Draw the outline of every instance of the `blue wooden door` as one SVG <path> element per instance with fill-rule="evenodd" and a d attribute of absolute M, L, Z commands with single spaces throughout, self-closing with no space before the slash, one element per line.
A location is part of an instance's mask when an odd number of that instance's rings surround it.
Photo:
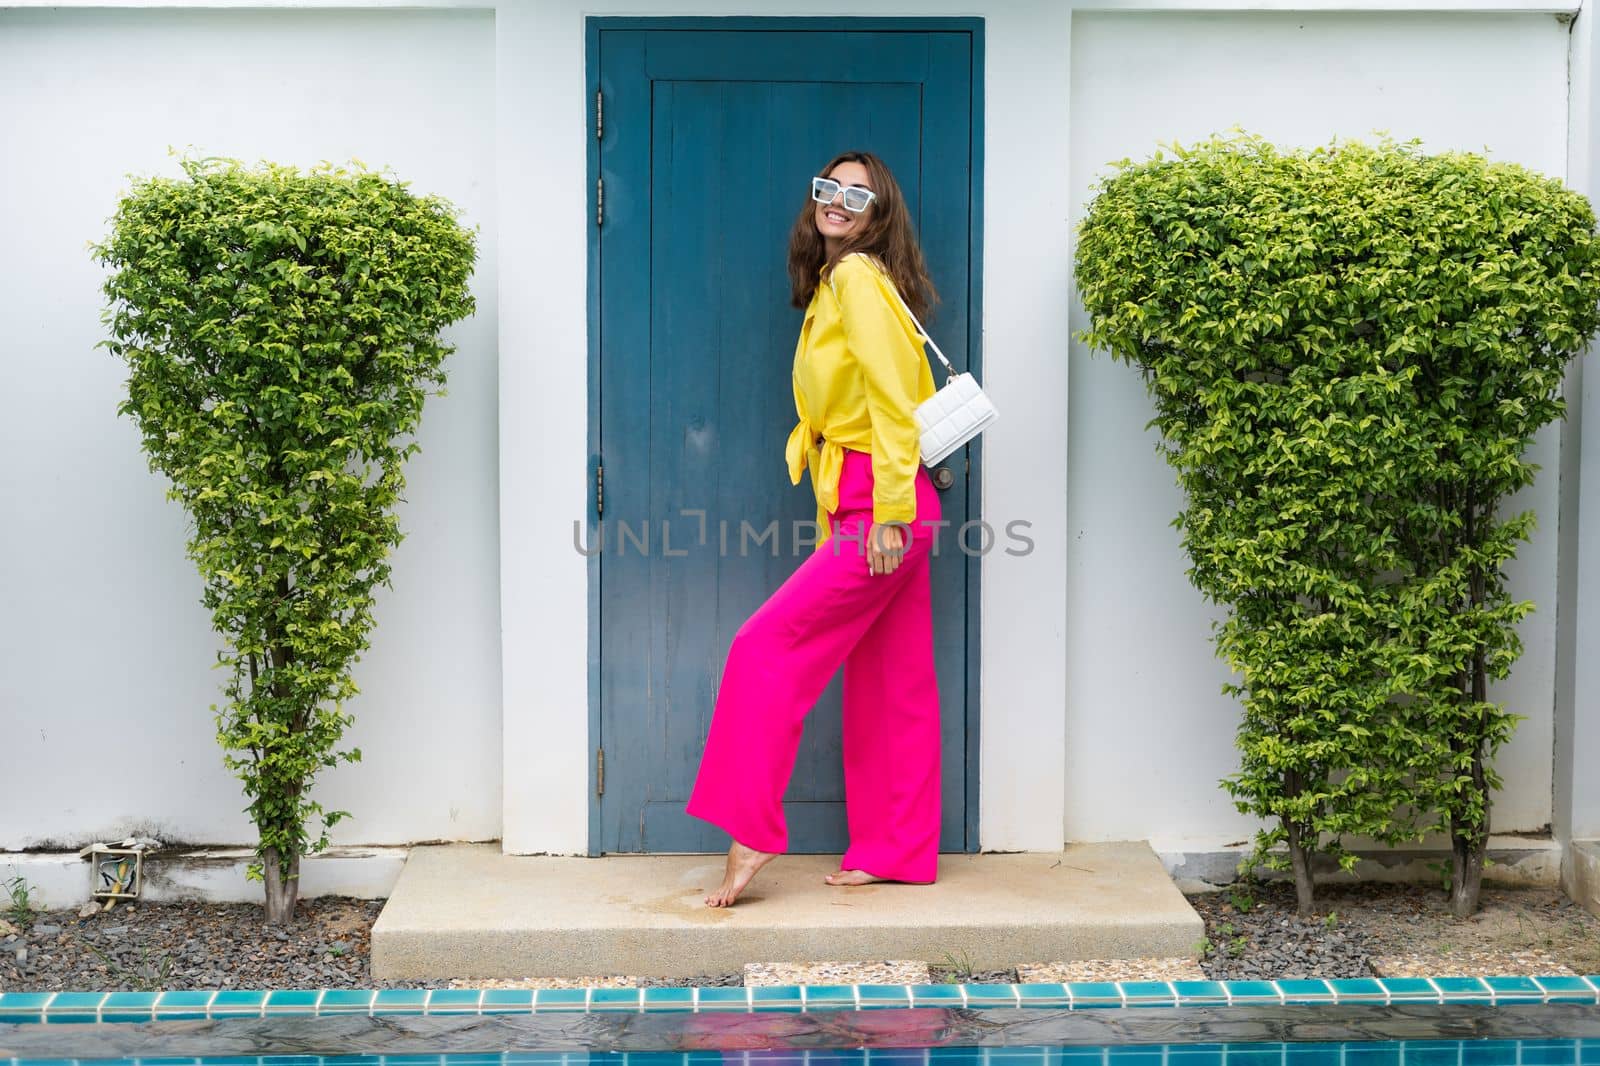
<path fill-rule="evenodd" d="M 901 182 L 944 304 L 928 326 L 957 365 L 968 365 L 974 240 L 973 33 L 843 29 L 823 23 L 774 29 L 658 28 L 601 20 L 591 25 L 590 56 L 596 91 L 591 288 L 600 500 L 591 530 L 599 711 L 593 851 L 698 852 L 726 849 L 726 834 L 684 813 L 710 721 L 726 650 L 736 630 L 811 550 L 793 536 L 794 523 L 815 517 L 809 480 L 790 486 L 782 452 L 795 417 L 789 374 L 801 313 L 788 306 L 786 237 L 815 169 L 842 150 L 864 148 L 881 156 Z M 941 851 L 976 850 L 976 732 L 969 728 L 970 651 L 976 656 L 976 630 L 968 603 L 977 561 L 958 549 L 954 533 L 969 516 L 970 458 L 959 452 L 944 464 L 954 478 L 941 497 L 947 528 L 933 567 L 936 649 L 943 710 Z M 840 678 L 836 675 L 806 722 L 803 743 L 785 802 L 793 852 L 839 852 L 847 845 L 839 727 Z"/>

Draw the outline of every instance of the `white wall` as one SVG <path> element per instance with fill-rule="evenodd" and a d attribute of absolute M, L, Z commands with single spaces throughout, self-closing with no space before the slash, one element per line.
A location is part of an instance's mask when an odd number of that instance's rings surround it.
<path fill-rule="evenodd" d="M 324 772 L 315 795 L 354 816 L 334 829 L 335 840 L 380 843 L 497 836 L 500 830 L 497 527 L 494 19 L 491 11 L 116 11 L 0 10 L 0 374 L 0 575 L 0 849 L 79 844 L 142 830 L 175 842 L 251 842 L 239 786 L 222 766 L 209 705 L 220 700 L 222 675 L 196 569 L 184 554 L 187 519 L 181 505 L 165 500 L 166 479 L 148 471 L 134 423 L 116 415 L 126 368 L 100 347 L 103 271 L 86 244 L 103 239 L 127 174 L 182 176 L 167 147 L 310 167 L 323 159 L 389 166 L 418 193 L 439 193 L 465 210 L 465 224 L 483 226 L 474 290 L 479 314 L 450 330 L 449 396 L 428 399 L 399 514 L 406 538 L 393 555 L 392 589 L 378 588 L 373 646 L 353 672 L 362 693 L 349 704 L 364 762 Z"/>
<path fill-rule="evenodd" d="M 1175 530 L 1176 491 L 1143 426 L 1149 411 L 1136 373 L 1066 343 L 1082 322 L 1069 278 L 1071 231 L 1105 162 L 1239 123 L 1288 144 L 1383 128 L 1563 173 L 1567 33 L 1537 2 L 1416 3 L 1432 15 L 1396 14 L 1388 0 L 1303 5 L 1370 9 L 1296 15 L 1280 0 L 1251 2 L 1252 13 L 1204 12 L 1225 0 L 1195 0 L 1187 14 L 1087 12 L 1164 6 L 1156 0 L 1035 0 L 881 0 L 828 6 L 744 0 L 545 0 L 488 11 L 444 0 L 418 11 L 382 0 L 345 10 L 0 10 L 0 220 L 19 241 L 0 254 L 0 356 L 13 388 L 0 391 L 0 497 L 17 511 L 0 528 L 8 601 L 0 620 L 0 849 L 147 829 L 171 839 L 249 841 L 237 788 L 221 768 L 206 707 L 218 697 L 214 642 L 183 547 L 184 515 L 145 467 L 132 424 L 113 415 L 122 377 L 99 341 L 100 273 L 82 247 L 102 235 L 125 171 L 179 173 L 164 145 L 194 143 L 211 153 L 299 162 L 360 157 L 452 199 L 484 226 L 475 318 L 456 327 L 450 397 L 431 399 L 410 478 L 392 590 L 381 589 L 374 646 L 357 670 L 356 732 L 367 761 L 327 773 L 321 797 L 357 813 L 335 836 L 363 843 L 504 836 L 507 851 L 575 853 L 586 851 L 589 762 L 585 562 L 569 539 L 587 500 L 585 15 L 980 15 L 986 18 L 984 273 L 985 382 L 1004 415 L 987 436 L 984 513 L 991 523 L 1031 520 L 1036 551 L 984 559 L 980 834 L 986 849 L 1055 849 L 1062 841 L 1138 837 L 1225 842 L 1248 831 L 1216 785 L 1233 766 L 1234 707 L 1220 696 L 1204 608 L 1186 582 Z M 1529 497 L 1549 519 L 1521 561 L 1516 589 L 1541 602 L 1516 679 L 1497 693 L 1531 716 L 1501 764 L 1508 781 L 1496 828 L 1534 828 L 1550 820 L 1554 487 L 1548 475 Z M 146 770 L 110 790 L 82 763 L 91 750 Z M 1553 471 L 1553 432 L 1537 455 Z"/>
<path fill-rule="evenodd" d="M 1422 137 L 1424 151 L 1473 150 L 1559 178 L 1565 176 L 1567 27 L 1550 14 L 1242 13 L 1080 13 L 1073 21 L 1071 114 L 1073 218 L 1084 217 L 1090 184 L 1112 171 L 1107 161 L 1151 156 L 1159 143 L 1190 143 L 1238 124 L 1281 145 L 1312 145 L 1386 129 L 1399 141 Z M 1228 671 L 1212 654 L 1210 609 L 1187 581 L 1178 531 L 1167 525 L 1183 505 L 1172 471 L 1154 449 L 1155 431 L 1143 429 L 1153 411 L 1137 371 L 1073 342 L 1071 360 L 1066 837 L 1076 841 L 1151 836 L 1174 846 L 1180 841 L 1221 843 L 1248 835 L 1254 824 L 1236 811 L 1216 782 L 1235 770 L 1236 701 L 1219 693 Z M 1539 610 L 1521 627 L 1526 651 L 1511 677 L 1490 695 L 1526 717 L 1496 763 L 1506 784 L 1494 803 L 1493 826 L 1500 831 L 1539 829 L 1550 824 L 1559 428 L 1546 427 L 1530 456 L 1545 472 L 1513 505 L 1537 510 L 1541 526 L 1512 568 L 1511 594 L 1536 601 Z M 1072 328 L 1088 324 L 1075 296 Z"/>
<path fill-rule="evenodd" d="M 1555 732 L 1555 836 L 1562 841 L 1600 838 L 1600 659 L 1593 653 L 1600 638 L 1600 372 L 1592 352 L 1569 372 L 1567 396 L 1569 408 L 1563 434 L 1560 587 L 1561 596 Z M 1600 115 L 1600 81 L 1594 69 L 1600 38 L 1600 19 L 1591 5 L 1580 14 L 1573 27 L 1572 114 L 1569 129 L 1570 185 L 1600 204 L 1600 161 L 1595 124 Z M 1578 899 L 1583 870 L 1570 849 L 1564 861 L 1567 890 Z"/>

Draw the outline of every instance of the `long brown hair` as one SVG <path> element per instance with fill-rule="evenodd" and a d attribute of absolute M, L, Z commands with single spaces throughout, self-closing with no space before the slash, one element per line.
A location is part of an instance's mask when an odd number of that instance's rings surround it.
<path fill-rule="evenodd" d="M 823 237 L 817 230 L 814 219 L 815 203 L 808 197 L 790 232 L 788 264 L 793 306 L 804 309 L 813 297 L 824 266 L 830 274 L 840 257 L 853 252 L 864 252 L 876 258 L 894 282 L 904 300 L 920 318 L 925 318 L 939 298 L 927 271 L 903 195 L 890 170 L 878 157 L 868 152 L 842 152 L 817 173 L 827 177 L 842 162 L 856 162 L 867 169 L 875 196 L 864 228 L 841 243 L 836 257 L 828 258 Z"/>

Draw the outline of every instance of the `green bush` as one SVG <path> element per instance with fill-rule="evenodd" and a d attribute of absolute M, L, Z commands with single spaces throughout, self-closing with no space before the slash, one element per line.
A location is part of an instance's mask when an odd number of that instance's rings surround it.
<path fill-rule="evenodd" d="M 327 830 L 348 812 L 324 810 L 308 793 L 317 771 L 361 754 L 338 748 L 350 719 L 341 702 L 358 693 L 350 669 L 369 643 L 374 585 L 389 584 L 388 555 L 403 537 L 392 508 L 404 487 L 402 463 L 412 452 L 428 384 L 445 382 L 439 330 L 475 310 L 467 284 L 474 264 L 476 231 L 463 230 L 446 201 L 421 196 L 358 163 L 355 173 L 323 163 L 306 175 L 278 164 L 251 171 L 228 159 L 183 159 L 187 179 L 141 179 L 119 202 L 109 239 L 92 250 L 112 271 L 104 286 L 111 339 L 100 343 L 128 363 L 127 398 L 117 409 L 138 423 L 151 469 L 163 473 L 194 522 L 188 549 L 205 582 L 203 601 L 228 645 L 217 665 L 229 671 L 226 706 L 212 706 L 225 762 L 241 780 L 260 839 L 252 876 L 265 878 L 268 922 L 285 923 L 293 917 L 301 856 L 327 846 Z"/>
<path fill-rule="evenodd" d="M 1494 504 L 1533 475 L 1521 452 L 1537 427 L 1559 415 L 1561 368 L 1596 329 L 1593 217 L 1583 197 L 1519 168 L 1460 153 L 1425 157 L 1407 145 L 1344 142 L 1290 153 L 1243 133 L 1135 164 L 1123 159 L 1099 190 L 1078 233 L 1077 281 L 1092 324 L 1078 338 L 1140 368 L 1153 400 L 1164 453 L 1187 496 L 1178 519 L 1194 585 L 1227 612 L 1217 631 L 1218 651 L 1238 676 L 1225 690 L 1241 698 L 1240 770 L 1223 782 L 1241 810 L 1267 820 L 1250 863 L 1293 868 L 1301 911 L 1312 909 L 1311 856 L 1322 850 L 1351 865 L 1340 839 L 1353 833 L 1397 844 L 1441 822 L 1478 849 L 1493 780 L 1486 763 L 1511 729 L 1511 716 L 1486 700 L 1481 681 L 1505 673 L 1517 652 L 1514 623 L 1529 607 L 1507 602 L 1499 575 L 1532 516 L 1494 517 Z"/>

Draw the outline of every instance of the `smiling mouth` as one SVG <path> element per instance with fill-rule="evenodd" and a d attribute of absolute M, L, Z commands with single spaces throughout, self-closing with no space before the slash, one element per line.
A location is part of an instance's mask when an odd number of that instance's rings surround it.
<path fill-rule="evenodd" d="M 829 211 L 825 211 L 825 216 L 829 221 L 840 224 L 849 223 L 849 217 L 839 212 Z"/>

